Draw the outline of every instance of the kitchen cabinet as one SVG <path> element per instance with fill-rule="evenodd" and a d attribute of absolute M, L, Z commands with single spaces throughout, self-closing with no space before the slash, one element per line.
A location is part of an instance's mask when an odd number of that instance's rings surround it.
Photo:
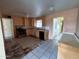
<path fill-rule="evenodd" d="M 58 47 L 58 55 L 57 59 L 79 59 L 79 48 L 73 47 L 69 45 L 61 43 L 60 43 Z"/>

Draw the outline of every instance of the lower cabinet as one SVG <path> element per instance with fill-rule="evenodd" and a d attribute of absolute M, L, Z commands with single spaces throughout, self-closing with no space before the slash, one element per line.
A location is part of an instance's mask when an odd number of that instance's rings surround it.
<path fill-rule="evenodd" d="M 74 47 L 61 43 L 60 43 L 58 47 L 58 55 L 57 59 L 79 59 L 79 48 Z"/>

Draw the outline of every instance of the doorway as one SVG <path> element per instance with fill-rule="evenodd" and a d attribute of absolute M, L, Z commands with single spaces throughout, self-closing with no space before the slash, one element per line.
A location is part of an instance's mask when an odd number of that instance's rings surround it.
<path fill-rule="evenodd" d="M 55 17 L 57 18 L 53 18 L 53 38 L 58 37 L 56 36 L 60 35 L 61 32 L 62 34 L 63 28 L 63 23 L 64 17 Z"/>
<path fill-rule="evenodd" d="M 4 38 L 7 39 L 12 39 L 14 35 L 13 30 L 13 19 L 9 18 L 2 18 L 3 28 L 4 34 Z"/>

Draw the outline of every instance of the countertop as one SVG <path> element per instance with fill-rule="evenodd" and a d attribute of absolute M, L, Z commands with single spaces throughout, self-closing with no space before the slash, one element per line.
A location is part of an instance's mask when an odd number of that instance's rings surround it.
<path fill-rule="evenodd" d="M 42 28 L 38 28 L 33 26 L 26 27 L 24 26 L 19 28 L 26 29 L 31 29 L 42 30 L 49 31 L 47 29 L 43 27 Z"/>
<path fill-rule="evenodd" d="M 61 39 L 60 38 L 59 43 L 63 43 L 74 47 L 79 48 L 79 39 L 77 39 L 77 37 L 73 34 L 64 34 L 66 33 L 62 34 Z"/>

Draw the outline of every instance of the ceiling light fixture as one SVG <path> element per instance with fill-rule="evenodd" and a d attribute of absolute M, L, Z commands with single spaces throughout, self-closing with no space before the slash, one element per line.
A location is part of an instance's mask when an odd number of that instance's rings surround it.
<path fill-rule="evenodd" d="M 50 7 L 49 10 L 49 11 L 53 11 L 54 9 L 54 7 Z"/>

